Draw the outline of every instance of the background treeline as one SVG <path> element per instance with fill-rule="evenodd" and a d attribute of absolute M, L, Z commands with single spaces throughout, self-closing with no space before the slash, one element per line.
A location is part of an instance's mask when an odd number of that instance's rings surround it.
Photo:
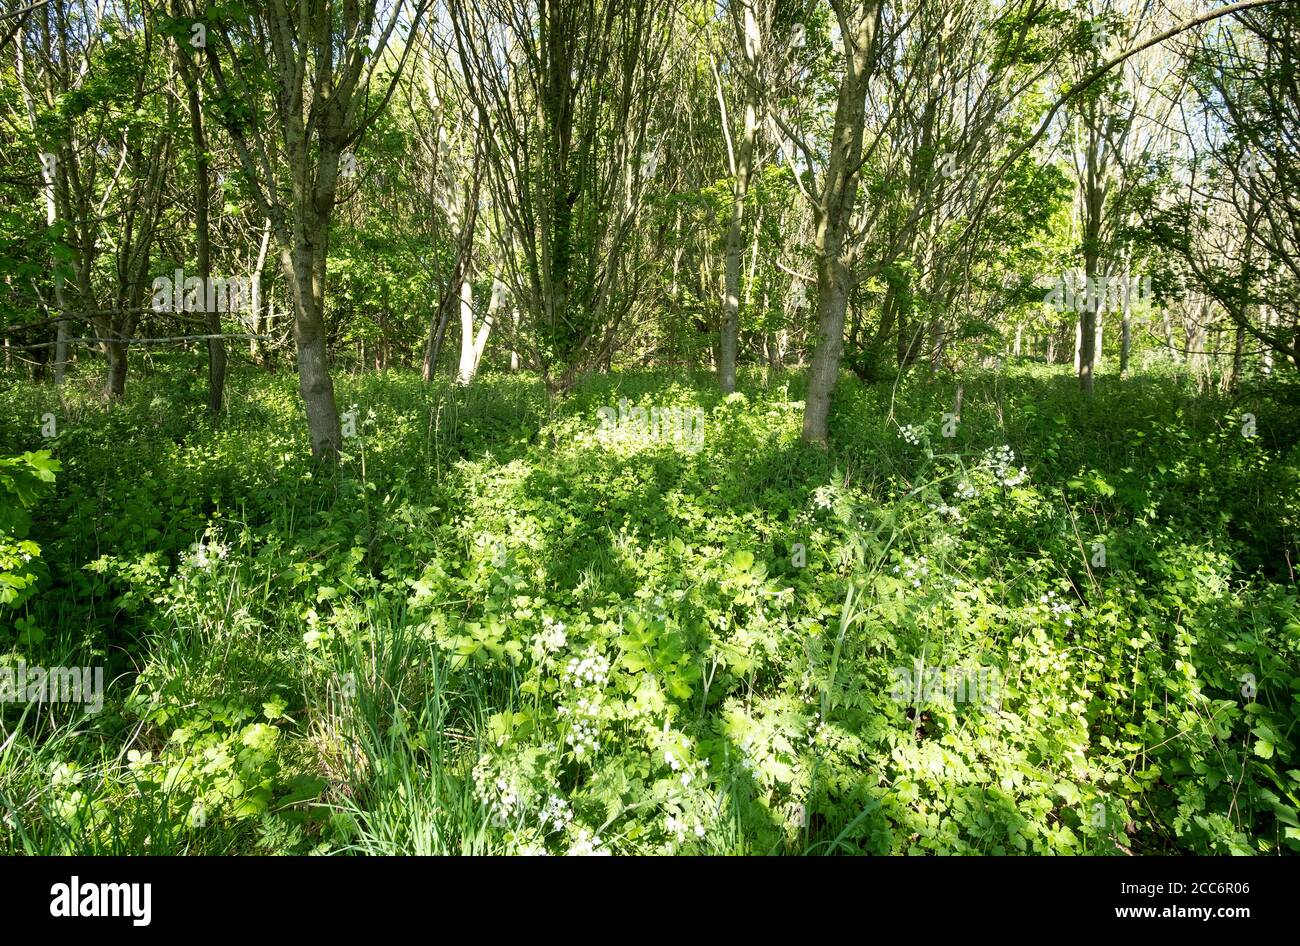
<path fill-rule="evenodd" d="M 471 382 L 480 364 L 538 372 L 553 393 L 613 364 L 710 367 L 730 392 L 738 362 L 810 366 L 804 438 L 824 441 L 833 386 L 843 366 L 870 380 L 921 365 L 939 371 L 1007 355 L 1074 363 L 1085 393 L 1107 358 L 1125 374 L 1133 357 L 1177 359 L 1203 381 L 1235 386 L 1244 371 L 1296 365 L 1297 159 L 1296 5 L 1254 1 L 1221 6 L 1149 2 L 745 0 L 728 4 L 527 0 L 229 4 L 5 1 L 0 11 L 0 270 L 6 369 L 61 383 L 68 361 L 100 360 L 108 397 L 121 398 L 135 352 L 176 344 L 208 353 L 210 409 L 219 410 L 228 358 L 297 370 L 314 452 L 332 456 L 341 441 L 331 373 L 411 365 Z M 259 278 L 257 304 L 240 313 L 155 311 L 153 281 L 181 269 L 186 277 Z"/>

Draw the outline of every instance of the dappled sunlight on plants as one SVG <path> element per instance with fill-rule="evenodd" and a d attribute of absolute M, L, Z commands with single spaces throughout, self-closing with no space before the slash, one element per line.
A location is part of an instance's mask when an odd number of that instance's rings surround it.
<path fill-rule="evenodd" d="M 967 853 L 1264 852 L 1295 847 L 1294 681 L 1300 671 L 1300 617 L 1285 565 L 1300 500 L 1276 484 L 1295 481 L 1296 445 L 1231 437 L 1232 410 L 1203 406 L 1148 378 L 1123 401 L 1081 410 L 1053 380 L 1029 369 L 1001 382 L 970 383 L 957 436 L 942 435 L 943 389 L 847 386 L 834 420 L 846 442 L 830 453 L 799 446 L 799 411 L 787 388 L 746 385 L 734 396 L 650 375 L 600 377 L 557 403 L 529 380 L 484 378 L 469 394 L 391 373 L 342 392 L 341 403 L 358 405 L 357 432 L 334 473 L 307 463 L 284 379 L 236 377 L 231 409 L 215 424 L 178 425 L 170 398 L 142 382 L 123 406 L 71 415 L 56 443 L 57 489 L 33 505 L 31 534 L 48 571 L 3 644 L 35 663 L 106 661 L 112 683 L 103 715 L 39 720 L 3 710 L 16 739 L 0 775 L 8 847 L 45 850 L 160 850 L 586 853 Z M 703 410 L 703 444 L 601 442 L 596 407 L 627 402 Z M 36 411 L 22 387 L 4 393 L 5 409 Z M 1281 402 L 1256 409 L 1274 425 L 1296 410 Z M 6 431 L 0 454 L 31 446 Z"/>

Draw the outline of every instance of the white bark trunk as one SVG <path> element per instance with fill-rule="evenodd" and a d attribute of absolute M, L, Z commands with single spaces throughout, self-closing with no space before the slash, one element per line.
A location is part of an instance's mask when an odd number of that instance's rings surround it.
<path fill-rule="evenodd" d="M 461 350 L 458 374 L 458 382 L 463 385 L 469 385 L 476 375 L 496 314 L 504 300 L 505 287 L 499 280 L 495 281 L 487 314 L 476 333 L 474 323 L 472 284 L 467 280 L 462 282 L 460 307 L 461 329 Z"/>
<path fill-rule="evenodd" d="M 1271 375 L 1273 368 L 1274 360 L 1272 347 L 1266 344 L 1263 348 L 1262 357 L 1262 372 L 1266 375 Z M 1264 332 L 1268 333 L 1273 323 L 1272 317 L 1273 309 L 1269 306 L 1261 306 L 1261 313 Z"/>

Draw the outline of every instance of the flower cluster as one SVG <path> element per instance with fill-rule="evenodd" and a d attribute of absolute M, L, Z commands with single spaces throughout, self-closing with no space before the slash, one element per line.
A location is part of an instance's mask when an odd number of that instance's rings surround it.
<path fill-rule="evenodd" d="M 592 646 L 583 657 L 570 659 L 561 672 L 564 687 L 577 692 L 574 703 L 559 706 L 556 713 L 567 720 L 569 727 L 565 740 L 578 760 L 595 755 L 599 749 L 600 694 L 609 679 L 610 661 Z"/>
<path fill-rule="evenodd" d="M 809 746 L 814 745 L 818 738 L 824 735 L 827 729 L 826 724 L 822 719 L 820 711 L 814 714 L 810 732 L 807 738 L 807 742 Z"/>
<path fill-rule="evenodd" d="M 522 786 L 517 779 L 510 775 L 495 771 L 490 757 L 484 755 L 476 764 L 471 772 L 475 787 L 475 794 L 489 810 L 494 826 L 505 827 L 513 822 L 530 806 L 526 797 L 532 793 L 528 786 Z"/>
<path fill-rule="evenodd" d="M 553 653 L 564 647 L 567 641 L 566 624 L 561 621 L 555 621 L 548 616 L 543 616 L 543 629 L 532 638 L 532 656 L 536 661 L 541 662 L 547 654 Z"/>
<path fill-rule="evenodd" d="M 601 690 L 607 682 L 611 662 L 593 647 L 580 659 L 575 657 L 569 660 L 562 673 L 562 681 L 566 687 L 577 689 L 587 685 Z"/>
<path fill-rule="evenodd" d="M 918 445 L 920 441 L 920 435 L 922 432 L 922 428 L 911 425 L 905 425 L 899 428 L 899 434 L 909 445 Z"/>
<path fill-rule="evenodd" d="M 566 743 L 572 748 L 575 757 L 580 760 L 589 755 L 595 755 L 599 748 L 599 703 L 595 700 L 579 696 L 574 707 L 560 706 L 556 713 L 561 717 L 568 718 L 570 725 L 569 731 L 565 738 Z"/>
<path fill-rule="evenodd" d="M 940 516 L 948 516 L 955 522 L 962 522 L 964 519 L 960 507 L 948 504 L 942 501 L 937 504 L 932 503 L 926 504 Z"/>
<path fill-rule="evenodd" d="M 812 502 L 815 507 L 825 509 L 830 509 L 834 506 L 836 495 L 836 490 L 834 486 L 829 485 L 819 487 L 814 490 L 812 494 Z"/>
<path fill-rule="evenodd" d="M 906 581 L 910 581 L 914 589 L 922 586 L 922 579 L 929 575 L 928 560 L 925 556 L 921 556 L 916 561 L 905 555 L 901 564 L 901 577 Z M 900 565 L 895 565 L 892 570 L 895 574 L 900 574 Z"/>
<path fill-rule="evenodd" d="M 706 759 L 694 763 L 684 762 L 672 749 L 665 751 L 664 756 L 665 762 L 673 772 L 679 773 L 679 779 L 684 788 L 688 787 L 697 778 L 703 780 L 707 773 L 710 762 Z"/>
<path fill-rule="evenodd" d="M 576 839 L 566 852 L 566 856 L 610 856 L 610 852 L 603 847 L 603 843 L 599 836 L 594 836 L 585 828 L 580 830 Z"/>
<path fill-rule="evenodd" d="M 691 828 L 685 818 L 679 818 L 669 813 L 665 820 L 665 827 L 668 834 L 674 837 L 678 843 L 682 843 L 686 838 L 688 831 L 693 831 L 697 838 L 703 838 L 705 834 L 705 827 L 697 820 Z"/>
<path fill-rule="evenodd" d="M 975 498 L 978 494 L 976 487 L 963 478 L 957 485 L 955 494 L 957 499 L 966 500 Z"/>
<path fill-rule="evenodd" d="M 217 560 L 223 560 L 227 558 L 230 548 L 213 537 L 207 544 L 200 542 L 191 547 L 190 554 L 187 558 L 188 563 L 197 568 L 206 568 Z"/>
<path fill-rule="evenodd" d="M 551 831 L 562 831 L 573 819 L 573 810 L 567 801 L 559 796 L 551 794 L 539 814 L 539 820 L 544 831 L 549 824 Z"/>
<path fill-rule="evenodd" d="M 1028 477 L 1027 468 L 1022 465 L 1016 471 L 1014 453 L 1009 446 L 1004 445 L 998 448 L 991 448 L 984 453 L 982 460 L 983 464 L 992 471 L 995 479 L 1002 485 L 1008 487 L 1015 487 L 1027 481 Z"/>
<path fill-rule="evenodd" d="M 1054 590 L 1050 590 L 1039 598 L 1039 604 L 1043 606 L 1055 617 L 1064 616 L 1064 623 L 1066 627 L 1072 627 L 1072 620 L 1073 608 L 1070 603 L 1059 598 Z"/>

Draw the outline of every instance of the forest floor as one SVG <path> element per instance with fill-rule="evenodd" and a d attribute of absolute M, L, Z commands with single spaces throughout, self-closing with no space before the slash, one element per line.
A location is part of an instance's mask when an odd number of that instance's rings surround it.
<path fill-rule="evenodd" d="M 1068 370 L 1026 364 L 965 381 L 960 420 L 952 420 L 955 384 L 921 375 L 871 387 L 846 377 L 837 393 L 829 453 L 800 444 L 802 377 L 742 376 L 740 393 L 723 398 L 711 377 L 672 372 L 600 376 L 554 404 L 531 377 L 486 375 L 464 390 L 398 372 L 338 378 L 348 451 L 336 472 L 312 467 L 293 376 L 236 371 L 221 418 L 206 417 L 203 372 L 166 359 L 134 368 L 125 404 L 105 410 L 87 373 L 64 389 L 18 383 L 0 392 L 0 456 L 48 448 L 62 466 L 31 514 L 45 572 L 29 600 L 0 616 L 4 668 L 104 667 L 103 704 L 0 703 L 0 852 L 1041 853 L 1272 853 L 1300 851 L 1300 610 L 1295 573 L 1300 535 L 1300 391 L 1279 384 L 1226 397 L 1196 394 L 1174 375 L 1102 376 L 1092 399 L 1082 399 Z M 627 406 L 674 408 L 657 437 L 628 431 Z M 43 415 L 56 415 L 57 437 L 42 437 Z"/>

